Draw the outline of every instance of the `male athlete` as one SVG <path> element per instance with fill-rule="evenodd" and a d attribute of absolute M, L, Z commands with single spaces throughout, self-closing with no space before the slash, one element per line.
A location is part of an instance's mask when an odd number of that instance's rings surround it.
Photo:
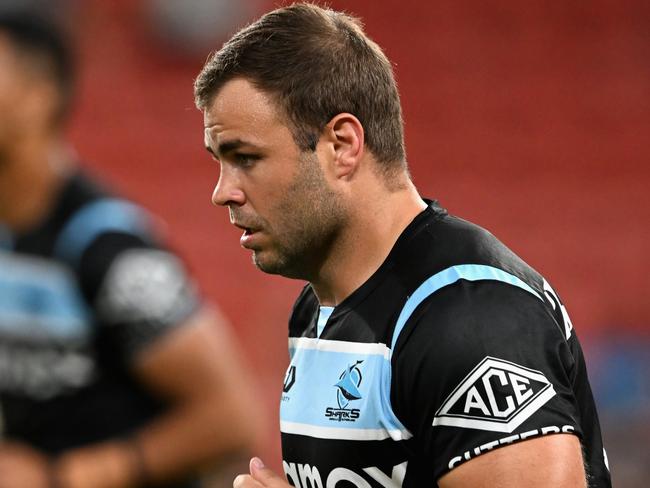
<path fill-rule="evenodd" d="M 449 214 L 434 201 L 421 199 L 409 177 L 404 150 L 400 102 L 389 61 L 351 16 L 308 4 L 297 4 L 271 12 L 239 32 L 209 59 L 195 83 L 196 104 L 204 113 L 206 147 L 219 162 L 221 174 L 212 201 L 229 209 L 231 222 L 242 230 L 241 245 L 252 251 L 255 264 L 263 271 L 309 281 L 295 304 L 289 324 L 290 363 L 281 398 L 281 428 L 284 472 L 290 484 L 300 488 L 385 487 L 560 488 L 607 487 L 611 484 L 582 352 L 564 306 L 549 283 L 484 229 Z M 237 477 L 234 487 L 287 487 L 287 481 L 264 467 L 260 459 L 251 460 L 250 474 Z"/>
<path fill-rule="evenodd" d="M 151 218 L 139 207 L 107 192 L 76 167 L 63 135 L 72 93 L 72 68 L 68 48 L 54 26 L 24 14 L 0 14 L 0 433 L 0 488 L 117 488 L 141 486 L 195 487 L 198 471 L 250 446 L 253 435 L 247 391 L 226 325 L 200 298 L 179 259 L 159 244 Z"/>

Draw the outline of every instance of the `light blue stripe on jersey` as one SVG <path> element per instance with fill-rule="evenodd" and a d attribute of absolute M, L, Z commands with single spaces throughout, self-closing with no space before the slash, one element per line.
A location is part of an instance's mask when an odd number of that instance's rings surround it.
<path fill-rule="evenodd" d="M 334 310 L 334 307 L 321 306 L 317 323 L 317 337 L 320 337 L 327 322 L 329 318 Z"/>
<path fill-rule="evenodd" d="M 498 268 L 484 265 L 468 264 L 450 267 L 433 275 L 422 283 L 408 299 L 399 316 L 394 330 L 391 345 L 391 351 L 394 350 L 397 340 L 404 326 L 414 311 L 424 300 L 437 291 L 460 280 L 476 281 L 483 280 L 491 280 L 506 283 L 520 288 L 530 293 L 544 302 L 543 298 L 527 284 L 519 278 Z"/>
<path fill-rule="evenodd" d="M 67 223 L 59 236 L 55 245 L 54 254 L 75 266 L 87 247 L 101 234 L 109 232 L 125 232 L 145 237 L 149 226 L 149 220 L 146 213 L 139 207 L 129 202 L 117 199 L 101 199 L 88 204 L 80 208 Z"/>
<path fill-rule="evenodd" d="M 391 370 L 387 347 L 383 344 L 371 344 L 301 338 L 292 340 L 290 347 L 292 355 L 291 367 L 295 367 L 295 382 L 289 390 L 284 393 L 280 411 L 282 432 L 322 438 L 356 440 L 406 439 L 412 436 L 392 412 L 390 401 Z M 339 402 L 339 385 L 346 372 L 355 367 L 360 373 L 358 388 L 361 398 L 351 400 L 342 406 Z M 359 418 L 337 420 L 337 412 L 344 415 L 355 410 Z"/>
<path fill-rule="evenodd" d="M 428 297 L 442 288 L 463 279 L 468 281 L 489 280 L 501 282 L 520 288 L 542 300 L 539 294 L 519 278 L 500 269 L 489 266 L 468 264 L 450 267 L 426 279 L 407 301 L 398 318 L 391 343 L 391 350 L 383 344 L 372 344 L 318 339 L 300 338 L 290 339 L 291 367 L 295 367 L 295 382 L 283 396 L 281 408 L 281 432 L 322 438 L 356 440 L 408 439 L 412 436 L 395 415 L 390 403 L 391 379 L 391 356 L 400 333 L 416 308 Z M 345 372 L 356 365 L 361 375 L 361 381 L 357 386 L 362 398 L 350 400 L 344 407 L 337 400 L 337 387 Z M 358 418 L 347 421 L 333 421 L 327 410 L 334 411 L 358 409 Z M 321 309 L 317 326 L 320 335 L 329 315 Z"/>
<path fill-rule="evenodd" d="M 82 340 L 90 334 L 91 316 L 85 301 L 79 293 L 76 277 L 68 267 L 43 259 L 9 253 L 0 252 L 0 333 L 29 339 L 50 338 L 66 340 L 78 339 Z"/>

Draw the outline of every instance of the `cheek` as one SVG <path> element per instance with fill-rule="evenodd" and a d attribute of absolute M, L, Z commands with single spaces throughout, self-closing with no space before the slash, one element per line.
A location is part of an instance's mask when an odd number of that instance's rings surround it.
<path fill-rule="evenodd" d="M 0 66 L 0 103 L 5 107 L 15 105 L 19 105 L 24 97 L 26 88 L 24 86 L 24 81 L 9 73 L 2 73 L 4 67 Z"/>
<path fill-rule="evenodd" d="M 16 129 L 24 117 L 21 116 L 22 108 L 22 102 L 23 98 L 21 93 L 15 90 L 8 92 L 3 92 L 0 87 L 0 124 L 5 130 Z"/>
<path fill-rule="evenodd" d="M 256 181 L 249 181 L 246 192 L 249 201 L 255 210 L 262 214 L 271 214 L 291 208 L 292 202 L 295 198 L 295 191 L 290 183 L 278 178 L 272 179 L 260 179 Z"/>

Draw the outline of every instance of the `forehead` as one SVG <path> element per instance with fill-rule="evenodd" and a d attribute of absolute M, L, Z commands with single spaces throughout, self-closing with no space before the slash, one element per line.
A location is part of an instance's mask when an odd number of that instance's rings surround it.
<path fill-rule="evenodd" d="M 227 134 L 234 136 L 262 137 L 268 133 L 286 127 L 271 96 L 256 87 L 246 79 L 237 78 L 227 82 L 217 93 L 204 111 L 204 122 L 206 137 L 211 139 L 215 142 Z"/>

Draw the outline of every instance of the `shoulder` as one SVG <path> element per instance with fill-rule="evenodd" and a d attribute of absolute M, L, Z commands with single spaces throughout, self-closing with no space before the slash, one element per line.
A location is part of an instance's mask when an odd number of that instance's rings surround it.
<path fill-rule="evenodd" d="M 543 297 L 523 281 L 516 281 L 509 275 L 500 280 L 474 275 L 464 275 L 461 267 L 444 272 L 428 283 L 408 300 L 415 299 L 407 316 L 402 318 L 401 329 L 395 331 L 394 352 L 399 358 L 402 349 L 410 350 L 409 356 L 419 349 L 424 354 L 434 350 L 436 359 L 451 364 L 461 361 L 471 363 L 477 362 L 491 352 L 499 351 L 508 356 L 507 360 L 521 360 L 529 354 L 528 347 L 534 349 L 552 339 L 559 344 L 567 342 L 563 330 Z M 477 270 L 469 269 L 468 273 L 499 273 L 497 269 Z M 435 346 L 432 350 L 427 345 Z"/>
<path fill-rule="evenodd" d="M 104 188 L 102 184 L 82 172 L 77 172 L 69 178 L 59 198 L 58 207 L 53 218 L 57 223 L 52 248 L 52 258 L 67 265 L 78 277 L 83 293 L 88 301 L 92 302 L 100 286 L 104 281 L 110 269 L 115 267 L 126 268 L 125 263 L 150 264 L 157 260 L 170 262 L 176 260 L 166 249 L 159 237 L 162 226 L 156 218 L 141 206 Z M 151 251 L 146 259 L 144 250 Z M 114 266 L 120 262 L 122 266 Z"/>
<path fill-rule="evenodd" d="M 431 296 L 414 312 L 401 334 L 393 352 L 391 398 L 397 415 L 416 436 L 421 449 L 431 453 L 441 453 L 444 463 L 436 467 L 436 477 L 460 462 L 493 448 L 533 436 L 559 432 L 582 433 L 573 385 L 577 372 L 576 361 L 562 329 L 542 299 L 517 287 L 502 282 L 461 280 Z"/>
<path fill-rule="evenodd" d="M 466 265 L 487 266 L 511 274 L 537 289 L 542 289 L 542 277 L 485 228 L 456 216 L 438 211 L 433 207 L 428 207 L 413 225 L 409 226 L 398 242 L 390 258 L 394 263 L 393 272 L 404 285 L 407 290 L 413 291 L 425 281 L 437 273 L 447 269 Z"/>
<path fill-rule="evenodd" d="M 194 308 L 194 287 L 181 259 L 164 245 L 159 237 L 161 225 L 155 217 L 141 206 L 123 197 L 114 195 L 84 173 L 78 173 L 71 178 L 62 198 L 68 211 L 55 245 L 54 254 L 76 271 L 84 295 L 104 320 L 132 322 L 138 319 L 162 322 L 164 317 L 171 317 L 175 323 L 179 316 L 187 316 L 187 308 Z"/>
<path fill-rule="evenodd" d="M 63 217 L 53 250 L 54 256 L 77 268 L 87 252 L 94 252 L 93 245 L 104 236 L 111 234 L 123 236 L 126 241 L 155 244 L 156 221 L 148 211 L 125 198 L 113 195 L 104 189 L 96 182 L 83 174 L 76 174 L 70 181 L 62 197 Z"/>

